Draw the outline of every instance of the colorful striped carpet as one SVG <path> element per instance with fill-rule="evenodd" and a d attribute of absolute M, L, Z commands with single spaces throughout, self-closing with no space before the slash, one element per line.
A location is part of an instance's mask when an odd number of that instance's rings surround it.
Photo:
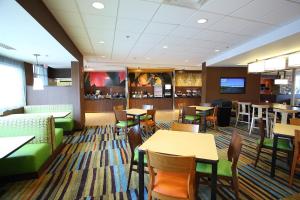
<path fill-rule="evenodd" d="M 47 169 L 41 177 L 37 179 L 15 182 L 4 185 L 0 189 L 5 192 L 0 195 L 0 199 L 25 199 L 55 199 L 60 200 L 64 199 L 68 200 L 87 199 L 137 199 L 137 194 L 138 178 L 137 173 L 133 172 L 130 190 L 126 192 L 130 153 L 128 145 L 124 139 L 124 135 L 116 136 L 113 132 L 113 126 L 107 126 L 103 127 L 87 127 L 81 132 L 77 132 L 73 135 L 64 137 L 65 147 Z M 293 187 L 288 187 L 287 181 L 288 177 L 285 155 L 281 154 L 279 156 L 275 179 L 269 177 L 271 156 L 269 152 L 263 153 L 256 169 L 252 164 L 256 156 L 256 134 L 249 137 L 245 131 L 239 129 L 239 133 L 243 135 L 244 143 L 238 166 L 239 170 L 240 192 L 241 199 L 282 199 L 286 197 L 291 197 L 288 199 L 298 199 L 294 195 L 300 192 L 300 178 L 296 177 Z M 226 158 L 228 146 L 233 128 L 228 126 L 227 128 L 221 128 L 215 135 L 220 158 Z M 234 195 L 230 188 L 219 187 L 217 195 L 218 199 L 234 199 Z M 198 194 L 199 199 L 209 199 L 210 189 L 206 186 L 200 186 Z M 160 128 L 167 129 L 170 127 L 170 123 L 157 123 Z"/>

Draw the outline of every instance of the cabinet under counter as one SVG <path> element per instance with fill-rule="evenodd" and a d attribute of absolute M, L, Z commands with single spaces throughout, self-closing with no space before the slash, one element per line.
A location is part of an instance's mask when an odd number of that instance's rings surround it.
<path fill-rule="evenodd" d="M 173 108 L 173 98 L 130 98 L 129 101 L 129 108 L 142 108 L 142 106 L 147 104 L 148 105 L 153 105 L 155 110 L 172 110 Z"/>
<path fill-rule="evenodd" d="M 85 108 L 85 113 L 92 113 L 109 112 L 113 112 L 113 106 L 119 105 L 123 105 L 125 109 L 127 102 L 126 98 L 117 98 L 115 99 L 94 99 L 96 100 L 86 99 L 84 100 Z"/>

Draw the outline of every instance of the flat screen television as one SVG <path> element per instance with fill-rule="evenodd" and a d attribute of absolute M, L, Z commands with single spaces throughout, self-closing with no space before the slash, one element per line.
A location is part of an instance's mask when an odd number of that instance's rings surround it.
<path fill-rule="evenodd" d="M 245 86 L 246 82 L 245 78 L 241 77 L 234 78 L 230 77 L 221 77 L 220 80 L 220 93 L 223 94 L 241 94 L 245 93 Z"/>

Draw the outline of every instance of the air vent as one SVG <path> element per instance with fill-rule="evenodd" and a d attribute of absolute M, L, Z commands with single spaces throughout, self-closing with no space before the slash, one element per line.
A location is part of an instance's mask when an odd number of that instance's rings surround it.
<path fill-rule="evenodd" d="M 8 50 L 16 50 L 16 49 L 10 46 L 0 42 L 0 47 L 1 47 Z"/>
<path fill-rule="evenodd" d="M 197 10 L 201 8 L 201 6 L 207 2 L 209 0 L 162 0 L 161 3 L 171 5 L 182 7 L 185 7 L 193 9 L 197 9 Z"/>

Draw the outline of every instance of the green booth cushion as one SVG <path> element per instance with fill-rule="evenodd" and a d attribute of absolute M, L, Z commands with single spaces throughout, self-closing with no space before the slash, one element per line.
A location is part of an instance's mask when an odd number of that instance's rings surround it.
<path fill-rule="evenodd" d="M 152 118 L 152 116 L 150 115 L 142 115 L 144 116 L 140 116 L 140 120 L 148 120 Z"/>
<path fill-rule="evenodd" d="M 61 128 L 55 128 L 55 138 L 54 149 L 56 149 L 61 143 L 62 145 L 63 139 L 63 129 Z"/>
<path fill-rule="evenodd" d="M 55 128 L 61 128 L 65 131 L 73 131 L 74 125 L 74 120 L 71 118 L 55 118 Z"/>
<path fill-rule="evenodd" d="M 200 119 L 200 116 L 186 115 L 185 115 L 184 119 L 190 121 L 192 121 Z"/>
<path fill-rule="evenodd" d="M 127 126 L 127 127 L 131 126 L 135 124 L 135 122 L 131 120 L 127 120 L 129 121 L 119 121 L 116 125 L 116 126 L 124 128 Z"/>
<path fill-rule="evenodd" d="M 285 150 L 290 151 L 291 149 L 290 141 L 286 139 L 278 138 L 277 149 L 281 150 Z M 270 148 L 274 147 L 273 146 L 273 142 L 274 140 L 270 138 L 265 138 L 263 144 L 263 146 Z M 257 144 L 261 143 L 260 142 L 260 138 L 258 141 L 257 139 Z"/>
<path fill-rule="evenodd" d="M 49 144 L 45 143 L 42 143 L 38 144 L 27 144 L 22 147 L 8 157 L 0 160 L 0 176 L 5 176 L 21 174 L 37 172 L 50 156 L 51 154 L 51 148 Z"/>
<path fill-rule="evenodd" d="M 138 157 L 139 153 L 138 148 L 139 147 L 135 148 L 134 153 L 134 161 L 137 162 L 138 162 L 138 159 L 139 155 Z M 144 157 L 144 164 L 147 164 L 147 158 L 145 154 Z"/>
<path fill-rule="evenodd" d="M 224 160 L 220 159 L 218 162 L 217 171 L 217 175 L 220 176 L 232 177 L 232 172 L 231 167 L 232 163 L 230 161 L 226 160 Z M 212 166 L 211 164 L 201 163 L 197 163 L 196 170 L 196 172 L 201 173 L 208 174 L 212 174 Z"/>

